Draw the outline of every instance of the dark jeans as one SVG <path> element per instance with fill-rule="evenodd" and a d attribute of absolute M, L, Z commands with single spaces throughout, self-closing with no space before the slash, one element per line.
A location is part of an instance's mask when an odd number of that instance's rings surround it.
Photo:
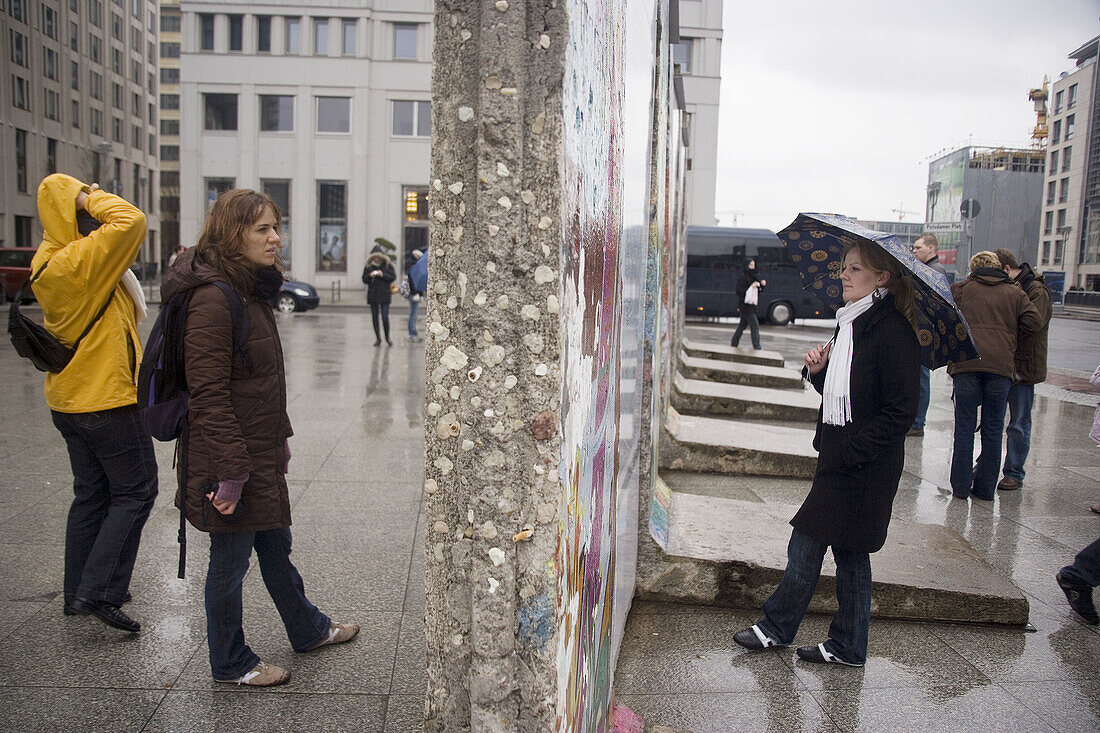
<path fill-rule="evenodd" d="M 329 618 L 321 612 L 306 598 L 302 578 L 290 560 L 292 539 L 289 527 L 257 532 L 212 533 L 209 563 L 205 589 L 205 599 L 209 653 L 213 678 L 220 680 L 235 680 L 255 667 L 260 660 L 245 642 L 242 625 L 243 615 L 242 584 L 249 565 L 252 550 L 255 546 L 263 581 L 281 616 L 289 639 L 295 651 L 306 651 L 327 637 L 331 623 Z"/>
<path fill-rule="evenodd" d="M 732 347 L 738 347 L 739 342 L 746 325 L 750 327 L 751 341 L 755 350 L 761 350 L 759 324 L 755 307 L 747 308 L 742 306 L 739 324 L 731 341 Z"/>
<path fill-rule="evenodd" d="M 1024 464 L 1029 453 L 1032 422 L 1031 417 L 1034 395 L 1034 385 L 1013 384 L 1009 390 L 1007 404 L 1009 415 L 1009 422 L 1007 430 L 1007 438 L 1006 455 L 1003 467 L 1003 475 L 1022 481 L 1025 475 Z"/>
<path fill-rule="evenodd" d="M 1062 568 L 1062 573 L 1078 579 L 1093 587 L 1100 586 L 1100 540 L 1099 538 L 1076 555 L 1075 561 L 1072 565 Z"/>
<path fill-rule="evenodd" d="M 416 325 L 417 314 L 420 303 L 420 300 L 409 299 L 410 311 L 407 323 L 408 333 L 409 337 L 414 337 L 418 336 Z"/>
<path fill-rule="evenodd" d="M 136 406 L 89 413 L 64 413 L 52 411 L 53 422 L 66 441 L 74 480 L 74 498 L 69 512 L 66 533 L 64 584 L 64 600 L 70 603 L 74 597 L 120 605 L 128 591 L 142 531 L 158 492 L 157 466 L 150 435 L 140 419 Z"/>
<path fill-rule="evenodd" d="M 983 499 L 990 500 L 994 498 L 1001 460 L 1001 448 L 1004 419 L 1011 380 L 1007 377 L 985 372 L 965 372 L 954 375 L 953 380 L 955 425 L 953 449 L 950 472 L 950 481 L 954 496 L 967 499 L 971 493 Z M 973 460 L 974 433 L 977 426 L 977 412 L 981 405 L 981 450 L 976 466 Z"/>
<path fill-rule="evenodd" d="M 757 624 L 764 633 L 783 644 L 791 644 L 804 616 L 819 580 L 824 553 L 829 546 L 793 529 L 788 548 L 788 564 L 779 585 L 763 605 L 764 616 Z M 866 659 L 872 590 L 871 567 L 868 553 L 849 552 L 833 547 L 833 555 L 837 565 L 836 582 L 836 594 L 839 607 L 831 622 L 826 649 L 848 662 L 863 663 Z"/>
<path fill-rule="evenodd" d="M 385 341 L 390 342 L 390 333 L 389 312 L 390 304 L 386 303 L 384 304 L 370 303 L 373 329 L 376 336 L 376 343 L 382 340 L 379 328 L 379 320 L 380 316 L 384 331 Z"/>
<path fill-rule="evenodd" d="M 911 427 L 913 429 L 923 429 L 926 423 L 926 416 L 930 401 L 930 377 L 931 371 L 926 367 L 922 365 L 920 368 L 920 394 L 918 404 L 918 408 L 916 417 Z"/>

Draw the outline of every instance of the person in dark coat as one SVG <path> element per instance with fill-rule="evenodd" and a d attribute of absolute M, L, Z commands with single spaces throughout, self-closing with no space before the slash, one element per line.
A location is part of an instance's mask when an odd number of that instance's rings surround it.
<path fill-rule="evenodd" d="M 938 240 L 935 234 L 926 232 L 915 240 L 913 248 L 914 256 L 933 270 L 946 277 L 947 273 L 938 256 Z M 927 412 L 930 401 L 930 378 L 931 370 L 921 365 L 920 397 L 917 416 L 907 436 L 923 437 Z"/>
<path fill-rule="evenodd" d="M 793 529 L 788 547 L 788 564 L 778 587 L 765 602 L 760 622 L 733 635 L 737 643 L 752 650 L 791 644 L 818 583 L 824 552 L 831 546 L 836 563 L 836 593 L 839 606 L 825 642 L 796 649 L 799 657 L 806 661 L 862 666 L 866 659 L 871 600 L 870 554 L 879 550 L 885 542 L 893 503 L 904 464 L 904 439 L 916 413 L 919 394 L 920 349 L 912 323 L 913 295 L 911 283 L 901 276 L 901 265 L 875 244 L 862 241 L 845 249 L 842 275 L 844 306 L 837 311 L 838 330 L 830 344 L 816 347 L 804 356 L 804 374 L 823 397 L 813 444 L 820 454 L 811 491 L 791 522 Z"/>
<path fill-rule="evenodd" d="M 766 280 L 760 278 L 756 267 L 755 260 L 750 259 L 738 283 L 736 291 L 739 301 L 740 315 L 739 324 L 731 340 L 731 346 L 737 349 L 741 337 L 746 325 L 750 327 L 751 341 L 755 350 L 761 350 L 759 324 L 757 313 L 757 302 L 759 295 L 759 288 L 766 285 Z M 746 297 L 753 302 L 746 302 Z M 750 291 L 754 297 L 749 297 Z"/>
<path fill-rule="evenodd" d="M 426 254 L 426 248 L 413 248 L 406 253 L 404 260 L 404 276 L 408 282 L 410 311 L 407 323 L 408 334 L 410 342 L 418 342 L 422 340 L 418 334 L 416 326 L 418 309 L 425 292 L 417 290 L 408 273 L 420 258 Z"/>
<path fill-rule="evenodd" d="M 360 631 L 358 625 L 334 623 L 306 598 L 302 578 L 291 561 L 291 511 L 285 476 L 290 459 L 289 438 L 293 433 L 286 409 L 286 386 L 282 347 L 269 301 L 281 286 L 279 207 L 267 196 L 244 188 L 225 192 L 216 200 L 197 245 L 180 254 L 163 281 L 162 298 L 166 301 L 178 293 L 191 289 L 184 338 L 184 365 L 189 392 L 188 427 L 182 439 L 176 502 L 193 526 L 210 534 L 211 544 L 205 594 L 210 662 L 214 680 L 253 686 L 281 685 L 291 677 L 287 669 L 263 663 L 245 642 L 242 626 L 242 583 L 255 547 L 263 580 L 282 618 L 293 649 L 300 652 L 350 640 Z M 246 357 L 234 353 L 232 316 L 226 296 L 214 281 L 228 282 L 245 302 L 249 319 Z"/>
<path fill-rule="evenodd" d="M 1000 466 L 1004 421 L 1019 337 L 1026 338 L 1040 329 L 1042 319 L 1038 310 L 1023 291 L 1009 279 L 996 254 L 990 251 L 980 251 L 969 260 L 970 276 L 965 280 L 952 286 L 952 294 L 959 309 L 968 323 L 980 357 L 948 365 L 948 374 L 952 376 L 955 424 L 950 476 L 953 496 L 965 500 L 971 496 L 990 502 L 994 499 Z M 973 456 L 975 432 L 979 405 L 981 409 L 981 452 L 975 464 Z"/>
<path fill-rule="evenodd" d="M 380 317 L 387 346 L 392 346 L 390 335 L 389 308 L 392 297 L 391 285 L 396 279 L 396 272 L 388 257 L 380 246 L 376 245 L 366 261 L 361 281 L 367 286 L 367 301 L 371 308 L 373 330 L 376 336 L 375 346 L 380 346 L 382 335 L 379 328 Z"/>

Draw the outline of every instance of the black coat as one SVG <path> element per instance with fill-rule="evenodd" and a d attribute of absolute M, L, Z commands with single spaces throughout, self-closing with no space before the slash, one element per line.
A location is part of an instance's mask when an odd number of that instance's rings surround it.
<path fill-rule="evenodd" d="M 885 543 L 893 502 L 903 468 L 905 436 L 916 416 L 920 387 L 920 347 L 911 325 L 893 305 L 892 294 L 856 319 L 853 325 L 853 355 L 850 384 L 853 421 L 845 426 L 824 425 L 819 408 L 814 447 L 820 452 L 812 489 L 791 523 L 799 531 L 833 547 L 855 552 L 876 552 Z M 823 391 L 826 369 L 809 378 L 819 393 Z"/>
<path fill-rule="evenodd" d="M 372 304 L 390 304 L 392 297 L 390 284 L 396 280 L 396 273 L 388 257 L 382 253 L 372 253 L 368 258 L 362 276 L 362 281 L 367 287 L 367 303 Z M 375 270 L 383 272 L 380 276 L 371 277 L 369 273 Z"/>

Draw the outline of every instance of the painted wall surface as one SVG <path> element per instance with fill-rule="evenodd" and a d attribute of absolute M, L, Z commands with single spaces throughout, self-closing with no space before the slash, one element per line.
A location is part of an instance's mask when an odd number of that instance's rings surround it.
<path fill-rule="evenodd" d="M 563 78 L 562 285 L 563 364 L 562 446 L 563 522 L 559 564 L 559 603 L 561 611 L 558 694 L 559 730 L 596 731 L 607 730 L 615 655 L 633 592 L 636 547 L 643 332 L 647 258 L 649 156 L 655 14 L 654 0 L 571 0 L 567 5 L 569 30 Z"/>

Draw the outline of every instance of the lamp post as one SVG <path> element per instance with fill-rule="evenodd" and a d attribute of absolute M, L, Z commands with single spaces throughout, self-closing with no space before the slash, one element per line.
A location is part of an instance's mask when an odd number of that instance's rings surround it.
<path fill-rule="evenodd" d="M 1066 225 L 1057 228 L 1056 232 L 1059 238 L 1058 241 L 1061 246 L 1061 252 L 1062 256 L 1059 263 L 1066 274 L 1067 283 L 1076 284 L 1076 266 L 1077 262 L 1076 253 L 1071 258 L 1066 244 L 1072 231 L 1072 226 Z"/>

